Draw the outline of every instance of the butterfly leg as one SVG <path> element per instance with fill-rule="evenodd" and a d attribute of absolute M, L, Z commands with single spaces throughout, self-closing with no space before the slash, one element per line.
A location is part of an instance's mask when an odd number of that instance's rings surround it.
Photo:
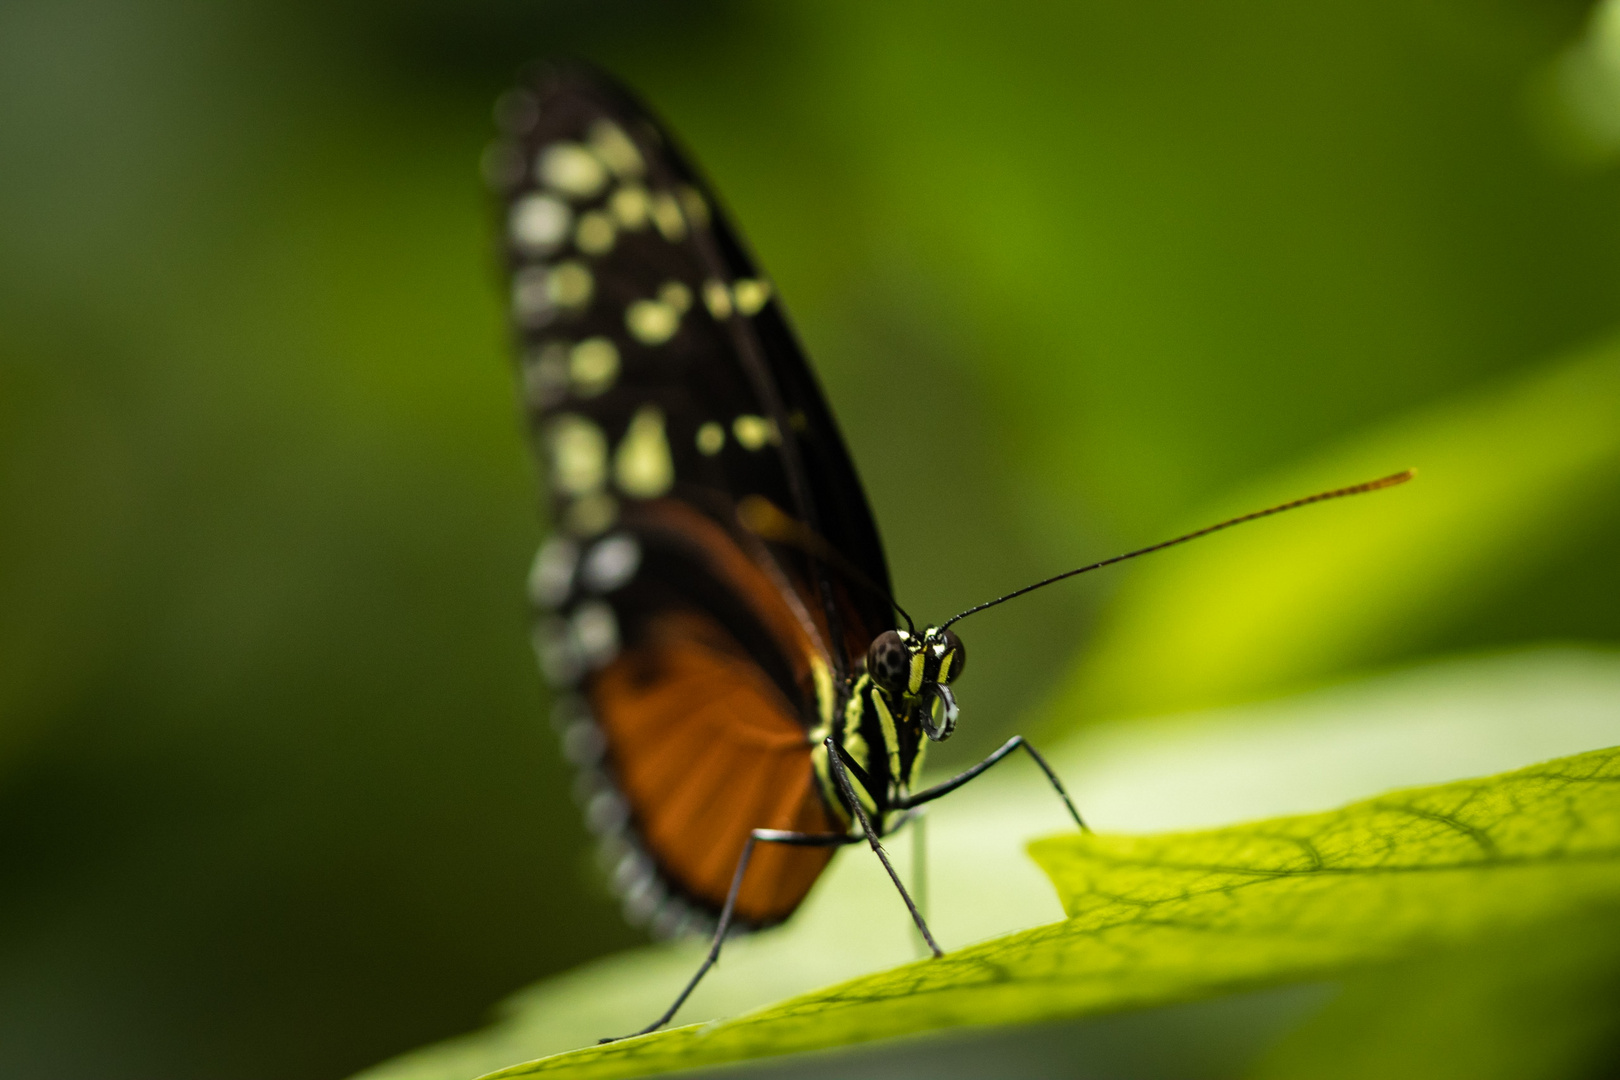
<path fill-rule="evenodd" d="M 848 767 L 844 759 L 847 752 L 830 736 L 825 742 L 831 771 L 845 797 L 846 801 L 858 818 L 871 848 L 878 857 L 905 903 L 918 929 L 935 958 L 943 955 L 917 906 L 905 888 L 891 863 L 865 808 L 856 795 Z"/>
<path fill-rule="evenodd" d="M 770 829 L 756 829 L 751 832 L 740 856 L 726 900 L 720 915 L 708 954 L 701 965 L 668 1009 L 656 1020 L 645 1028 L 626 1036 L 603 1038 L 598 1042 L 607 1043 L 650 1033 L 662 1027 L 672 1019 L 702 979 L 716 963 L 733 919 L 734 910 L 744 877 L 756 844 L 762 842 L 799 846 L 820 847 L 838 846 L 859 842 L 860 838 L 836 833 L 804 833 Z"/>
<path fill-rule="evenodd" d="M 1091 831 L 1082 818 L 1056 774 L 1041 754 L 1021 736 L 1014 736 L 984 760 L 951 779 L 917 793 L 896 803 L 898 809 L 909 809 L 930 802 L 963 786 L 1021 747 L 1031 756 L 1047 778 L 1082 832 Z"/>

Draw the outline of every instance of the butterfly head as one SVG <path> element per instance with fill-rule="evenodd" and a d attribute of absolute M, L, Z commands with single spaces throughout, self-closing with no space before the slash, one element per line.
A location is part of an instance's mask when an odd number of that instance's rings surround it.
<path fill-rule="evenodd" d="M 959 708 L 948 684 L 960 675 L 965 665 L 965 648 L 960 638 L 948 628 L 929 627 L 920 634 L 905 630 L 889 630 L 879 635 L 869 647 L 866 664 L 868 674 L 890 697 L 911 705 L 921 705 L 922 726 L 931 740 L 944 741 L 954 730 Z"/>

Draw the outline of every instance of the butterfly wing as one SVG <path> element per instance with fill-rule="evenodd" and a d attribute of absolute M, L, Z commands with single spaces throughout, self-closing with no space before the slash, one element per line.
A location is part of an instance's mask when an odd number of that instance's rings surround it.
<path fill-rule="evenodd" d="M 723 216 L 711 192 L 642 107 L 602 77 L 576 68 L 551 68 L 499 106 L 506 138 L 492 149 L 485 167 L 502 198 L 502 230 L 525 408 L 557 529 L 536 561 L 530 587 L 542 612 L 535 635 L 543 666 L 563 697 L 565 748 L 580 766 L 588 821 L 600 836 L 628 914 L 666 932 L 719 913 L 748 830 L 842 831 L 842 818 L 822 801 L 809 767 L 813 730 L 829 721 L 842 687 L 872 636 L 893 624 L 882 547 L 847 452 L 779 303 Z M 752 926 L 780 921 L 797 906 L 831 855 L 827 848 L 760 848 L 739 899 L 738 914 Z M 751 506 L 793 523 L 801 538 L 751 525 Z"/>

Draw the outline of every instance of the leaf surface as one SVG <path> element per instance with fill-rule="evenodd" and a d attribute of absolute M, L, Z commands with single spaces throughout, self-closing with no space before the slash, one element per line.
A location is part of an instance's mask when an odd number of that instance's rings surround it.
<path fill-rule="evenodd" d="M 502 1070 L 492 1076 L 626 1077 L 835 1046 L 953 1026 L 1032 1022 L 1191 999 L 1231 990 L 1323 977 L 1373 964 L 1422 955 L 1620 903 L 1620 751 L 1605 749 L 1501 775 L 1387 795 L 1342 809 L 1197 833 L 1052 838 L 1030 848 L 1061 894 L 1069 919 L 808 994 L 741 1017 L 562 1054 Z"/>

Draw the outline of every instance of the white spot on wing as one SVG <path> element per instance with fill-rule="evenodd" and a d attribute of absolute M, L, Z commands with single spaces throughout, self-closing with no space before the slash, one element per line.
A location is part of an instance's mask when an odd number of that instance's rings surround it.
<path fill-rule="evenodd" d="M 626 327 L 634 338 L 644 344 L 655 345 L 668 341 L 679 330 L 680 314 L 669 304 L 655 300 L 642 300 L 632 303 L 626 310 Z"/>
<path fill-rule="evenodd" d="M 571 591 L 575 569 L 578 562 L 578 547 L 571 540 L 554 535 L 541 546 L 531 567 L 528 584 L 530 598 L 538 606 L 548 609 L 555 609 L 565 603 Z"/>
<path fill-rule="evenodd" d="M 587 827 L 595 834 L 615 832 L 623 828 L 628 819 L 629 809 L 622 797 L 609 788 L 600 791 L 592 795 L 584 810 Z"/>
<path fill-rule="evenodd" d="M 596 396 L 610 388 L 617 376 L 621 364 L 618 349 L 609 338 L 599 336 L 590 338 L 574 346 L 569 355 L 568 364 L 568 379 L 577 394 L 586 398 Z"/>
<path fill-rule="evenodd" d="M 654 194 L 651 201 L 651 214 L 654 223 L 665 239 L 672 243 L 678 242 L 686 236 L 686 223 L 677 199 L 671 193 L 662 191 Z"/>
<path fill-rule="evenodd" d="M 704 283 L 703 292 L 705 303 L 712 316 L 717 320 L 725 320 L 732 314 L 733 308 L 730 292 L 723 281 L 712 279 Z"/>
<path fill-rule="evenodd" d="M 658 298 L 661 302 L 673 308 L 679 315 L 683 315 L 690 307 L 692 300 L 691 290 L 684 284 L 675 280 L 671 280 L 664 283 L 659 289 Z"/>
<path fill-rule="evenodd" d="M 551 459 L 552 483 L 560 492 L 571 495 L 582 495 L 595 491 L 604 484 L 606 476 L 607 441 L 601 429 L 589 419 L 573 414 L 561 414 L 551 419 L 545 428 Z"/>
<path fill-rule="evenodd" d="M 522 361 L 522 378 L 525 400 L 535 409 L 548 409 L 560 402 L 566 391 L 569 377 L 568 346 L 563 342 L 553 340 L 525 350 Z"/>
<path fill-rule="evenodd" d="M 589 269 L 579 262 L 569 261 L 558 264 L 553 268 L 547 280 L 547 287 L 550 298 L 557 307 L 577 311 L 587 306 L 594 290 L 594 280 Z"/>
<path fill-rule="evenodd" d="M 712 456 L 718 453 L 723 449 L 726 437 L 724 428 L 718 423 L 711 421 L 701 425 L 696 434 L 696 445 L 700 452 L 707 456 Z"/>
<path fill-rule="evenodd" d="M 535 328 L 549 324 L 562 312 L 578 312 L 588 305 L 594 289 L 594 281 L 589 270 L 580 262 L 568 261 L 552 267 L 539 264 L 522 267 L 512 277 L 512 304 L 514 316 L 522 325 Z"/>
<path fill-rule="evenodd" d="M 581 252 L 589 255 L 598 256 L 606 253 L 612 249 L 616 236 L 616 228 L 610 215 L 602 211 L 593 210 L 582 215 L 575 234 L 575 244 Z"/>
<path fill-rule="evenodd" d="M 688 185 L 683 185 L 679 190 L 679 200 L 687 221 L 695 228 L 705 228 L 710 220 L 709 208 L 702 194 L 696 189 Z"/>
<path fill-rule="evenodd" d="M 617 515 L 617 503 L 613 496 L 604 491 L 594 491 L 575 500 L 563 514 L 564 527 L 573 535 L 584 538 L 599 535 L 612 525 Z"/>
<path fill-rule="evenodd" d="M 585 147 L 573 142 L 559 142 L 542 149 L 537 160 L 537 177 L 547 186 L 572 199 L 587 199 L 597 194 L 607 182 L 608 174 L 601 161 Z"/>
<path fill-rule="evenodd" d="M 620 177 L 640 177 L 645 170 L 645 164 L 640 153 L 633 142 L 621 128 L 611 120 L 601 119 L 592 124 L 587 140 L 594 154 Z"/>
<path fill-rule="evenodd" d="M 593 669 L 601 667 L 613 658 L 619 647 L 619 633 L 616 617 L 611 606 L 604 601 L 592 600 L 580 604 L 569 621 L 569 635 L 578 656 L 584 665 Z"/>
<path fill-rule="evenodd" d="M 755 279 L 740 279 L 733 285 L 733 294 L 737 311 L 746 316 L 752 316 L 762 309 L 770 296 L 770 287 L 767 282 Z"/>
<path fill-rule="evenodd" d="M 582 672 L 582 665 L 574 646 L 567 622 L 556 616 L 539 621 L 535 626 L 532 637 L 533 646 L 542 671 L 546 678 L 553 686 L 564 687 L 574 685 Z"/>
<path fill-rule="evenodd" d="M 755 415 L 745 414 L 737 417 L 733 424 L 733 434 L 742 446 L 751 451 L 757 451 L 769 442 L 777 441 L 774 425 L 768 419 Z"/>
<path fill-rule="evenodd" d="M 595 723 L 586 718 L 574 720 L 562 734 L 562 748 L 565 759 L 577 767 L 583 768 L 596 765 L 602 758 L 606 749 L 606 738 Z"/>
<path fill-rule="evenodd" d="M 637 540 L 625 533 L 617 533 L 596 543 L 587 554 L 581 567 L 581 579 L 587 589 L 600 594 L 610 593 L 632 580 L 640 564 L 641 554 Z"/>
<path fill-rule="evenodd" d="M 566 203 L 552 195 L 532 191 L 516 201 L 509 212 L 508 229 L 512 244 L 522 253 L 533 255 L 545 255 L 556 249 L 567 236 L 572 220 L 572 212 Z"/>
<path fill-rule="evenodd" d="M 542 265 L 521 267 L 514 273 L 511 285 L 511 302 L 515 319 L 525 326 L 536 327 L 548 324 L 556 316 L 556 307 L 551 298 L 549 289 L 550 269 Z"/>
<path fill-rule="evenodd" d="M 497 97 L 493 111 L 493 117 L 498 127 L 508 134 L 519 136 L 527 134 L 532 130 L 540 115 L 540 102 L 533 92 L 524 88 L 514 88 Z"/>
<path fill-rule="evenodd" d="M 615 191 L 609 200 L 609 208 L 622 228 L 629 230 L 638 230 L 646 227 L 651 211 L 650 201 L 647 191 L 638 184 L 625 184 Z"/>
<path fill-rule="evenodd" d="M 665 434 L 665 423 L 662 411 L 656 405 L 645 405 L 635 414 L 615 455 L 614 472 L 616 482 L 621 491 L 634 498 L 655 498 L 668 491 L 674 481 L 674 467 L 670 450 Z"/>
<path fill-rule="evenodd" d="M 666 897 L 665 889 L 658 880 L 654 878 L 625 893 L 622 898 L 621 911 L 627 922 L 638 928 L 646 925 L 661 905 Z"/>

